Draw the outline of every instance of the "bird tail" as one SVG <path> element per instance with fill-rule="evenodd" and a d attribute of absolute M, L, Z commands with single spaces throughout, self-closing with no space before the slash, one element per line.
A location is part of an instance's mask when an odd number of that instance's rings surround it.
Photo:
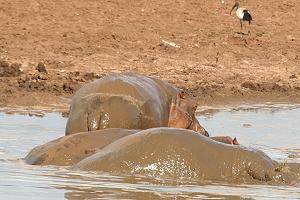
<path fill-rule="evenodd" d="M 252 17 L 248 10 L 244 10 L 243 13 L 244 14 L 243 17 L 243 21 L 249 21 L 249 24 L 252 19 Z"/>

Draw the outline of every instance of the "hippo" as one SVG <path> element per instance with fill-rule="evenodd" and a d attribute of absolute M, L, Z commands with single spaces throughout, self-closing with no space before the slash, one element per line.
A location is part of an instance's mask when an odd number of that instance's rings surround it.
<path fill-rule="evenodd" d="M 96 150 L 100 149 L 122 137 L 138 132 L 139 130 L 113 128 L 111 129 L 106 129 L 94 131 L 87 132 L 83 132 L 62 137 L 59 138 L 42 145 L 38 146 L 31 150 L 25 158 L 25 163 L 33 165 L 49 165 L 68 166 L 72 166 L 83 159 L 91 155 L 96 152 Z"/>
<path fill-rule="evenodd" d="M 68 166 L 72 166 L 80 161 L 85 158 L 93 154 L 98 150 L 103 148 L 109 144 L 123 137 L 124 137 L 138 132 L 142 130 L 132 129 L 110 128 L 109 129 L 95 130 L 97 131 L 82 132 L 65 136 L 59 138 L 38 146 L 32 149 L 25 158 L 25 163 L 33 165 L 49 165 Z M 212 137 L 212 139 L 225 143 L 231 144 L 231 138 L 227 137 Z"/>
<path fill-rule="evenodd" d="M 109 172 L 115 174 L 148 175 L 156 177 L 159 176 L 169 176 L 179 178 L 189 177 L 204 180 L 236 180 L 251 181 L 255 180 L 260 181 L 270 181 L 278 183 L 294 183 L 299 182 L 299 164 L 292 167 L 287 167 L 283 170 L 280 163 L 278 163 L 259 150 L 244 147 L 240 145 L 230 145 L 218 142 L 188 129 L 160 127 L 143 130 L 119 139 L 86 158 L 74 165 L 74 169 L 92 171 L 96 171 Z"/>
<path fill-rule="evenodd" d="M 73 98 L 71 103 L 69 117 L 67 122 L 65 134 L 68 135 L 80 132 L 98 130 L 109 128 L 142 129 L 146 129 L 156 127 L 170 127 L 191 129 L 205 136 L 209 136 L 208 132 L 201 126 L 195 116 L 196 104 L 188 99 L 186 93 L 166 82 L 158 79 L 138 74 L 127 73 L 125 74 L 112 74 L 85 85 L 77 91 Z"/>
<path fill-rule="evenodd" d="M 230 136 L 216 136 L 212 137 L 209 137 L 212 139 L 216 141 L 221 142 L 226 144 L 239 145 L 238 141 L 237 141 L 236 137 L 232 139 Z"/>

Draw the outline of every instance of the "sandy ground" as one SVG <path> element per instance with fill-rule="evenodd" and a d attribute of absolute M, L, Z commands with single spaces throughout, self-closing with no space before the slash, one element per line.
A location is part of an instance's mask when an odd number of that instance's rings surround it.
<path fill-rule="evenodd" d="M 300 5 L 298 0 L 245 0 L 241 3 L 250 9 L 254 20 L 250 27 L 245 23 L 245 33 L 251 29 L 250 35 L 239 34 L 240 28 L 235 14 L 229 15 L 234 0 L 137 0 L 122 1 L 118 0 L 56 0 L 52 1 L 32 0 L 0 0 L 0 107 L 15 106 L 23 106 L 29 108 L 39 108 L 43 107 L 66 109 L 72 96 L 81 85 L 107 74 L 132 71 L 164 79 L 188 91 L 200 105 L 225 104 L 247 101 L 275 101 L 300 102 Z"/>

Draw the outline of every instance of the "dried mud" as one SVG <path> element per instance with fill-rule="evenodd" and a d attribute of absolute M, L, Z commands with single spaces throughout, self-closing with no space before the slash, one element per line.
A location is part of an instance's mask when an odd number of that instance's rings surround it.
<path fill-rule="evenodd" d="M 34 0 L 6 1 L 0 0 L 0 107 L 13 106 L 67 108 L 70 98 L 82 85 L 106 74 L 132 71 L 164 79 L 188 91 L 200 104 L 229 103 L 244 101 L 277 101 L 300 102 L 300 12 L 300 5 L 296 0 L 272 1 L 245 0 L 241 3 L 249 8 L 254 20 L 250 27 L 245 24 L 245 31 L 251 30 L 249 35 L 238 34 L 240 24 L 233 14 L 228 15 L 234 1 L 226 0 L 222 1 L 192 0 L 141 1 L 93 0 L 81 1 L 77 0 L 69 1 L 58 0 L 49 2 Z"/>

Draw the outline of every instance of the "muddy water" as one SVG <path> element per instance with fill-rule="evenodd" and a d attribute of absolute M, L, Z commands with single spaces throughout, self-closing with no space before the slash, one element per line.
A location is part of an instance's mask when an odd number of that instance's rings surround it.
<path fill-rule="evenodd" d="M 121 199 L 159 199 L 163 198 L 180 199 L 189 199 L 193 198 L 204 199 L 300 199 L 300 185 L 291 186 L 258 184 L 252 185 L 237 185 L 233 183 L 199 182 L 192 180 L 157 179 L 146 177 L 115 176 L 105 173 L 96 173 L 73 171 L 64 167 L 46 166 L 45 167 L 25 165 L 22 158 L 35 146 L 63 135 L 66 121 L 60 114 L 54 113 L 47 114 L 43 117 L 20 115 L 8 115 L 0 112 L 0 199 Z M 241 108 L 203 109 L 199 110 L 199 119 L 205 128 L 213 135 L 227 135 L 236 136 L 240 143 L 258 148 L 264 151 L 273 158 L 280 161 L 300 162 L 300 106 L 282 104 L 280 105 L 267 105 L 245 106 Z"/>

